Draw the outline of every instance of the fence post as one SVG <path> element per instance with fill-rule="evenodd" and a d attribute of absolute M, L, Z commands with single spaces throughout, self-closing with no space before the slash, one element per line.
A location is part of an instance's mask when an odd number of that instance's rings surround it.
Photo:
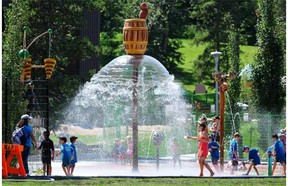
<path fill-rule="evenodd" d="M 268 176 L 272 176 L 272 149 L 270 148 L 269 147 L 267 153 L 268 151 L 267 155 L 268 153 Z"/>

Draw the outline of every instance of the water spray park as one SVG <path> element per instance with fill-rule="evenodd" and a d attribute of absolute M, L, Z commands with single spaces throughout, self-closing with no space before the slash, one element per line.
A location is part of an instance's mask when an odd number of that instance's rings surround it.
<path fill-rule="evenodd" d="M 41 152 L 32 146 L 28 161 L 30 173 L 26 175 L 21 155 L 24 147 L 18 144 L 2 143 L 2 176 L 4 184 L 9 184 L 9 180 L 24 181 L 34 180 L 52 182 L 59 179 L 73 179 L 78 180 L 92 178 L 196 178 L 199 174 L 199 166 L 197 161 L 198 141 L 186 140 L 184 136 L 197 136 L 197 125 L 201 118 L 207 119 L 208 128 L 212 127 L 216 115 L 219 119 L 219 163 L 220 170 L 213 169 L 209 154 L 207 161 L 215 172 L 214 176 L 208 179 L 284 178 L 282 167 L 279 163 L 276 168 L 272 177 L 273 156 L 271 146 L 261 150 L 261 164 L 257 166 L 260 176 L 253 169 L 248 176 L 244 175 L 251 162 L 247 163 L 248 156 L 241 151 L 246 144 L 253 147 L 255 138 L 260 136 L 253 136 L 253 127 L 258 126 L 258 120 L 247 112 L 248 105 L 240 103 L 243 111 L 234 113 L 226 106 L 230 104 L 229 85 L 230 81 L 252 71 L 252 67 L 245 66 L 240 73 L 236 72 L 229 72 L 225 73 L 218 71 L 218 61 L 222 53 L 218 51 L 210 53 L 216 64 L 216 72 L 210 77 L 215 81 L 216 93 L 207 93 L 205 86 L 201 83 L 192 96 L 186 95 L 181 86 L 160 61 L 153 57 L 145 54 L 148 44 L 148 38 L 149 32 L 146 21 L 149 17 L 147 3 L 141 3 L 140 8 L 139 18 L 125 19 L 123 27 L 123 44 L 126 54 L 115 58 L 97 72 L 84 85 L 79 87 L 78 93 L 62 112 L 64 116 L 63 124 L 59 125 L 58 129 L 50 132 L 50 138 L 54 141 L 55 153 L 61 150 L 58 137 L 65 137 L 69 140 L 70 136 L 77 136 L 77 161 L 73 175 L 67 177 L 62 169 L 61 156 L 56 156 L 51 163 L 52 175 L 47 175 L 48 171 L 42 172 Z M 31 123 L 39 146 L 44 138 L 42 133 L 50 129 L 49 104 L 49 84 L 53 79 L 53 73 L 58 62 L 50 53 L 53 43 L 51 36 L 54 30 L 50 29 L 35 37 L 30 44 L 26 45 L 27 33 L 28 28 L 24 28 L 23 37 L 23 48 L 19 51 L 18 55 L 21 60 L 21 70 L 20 81 L 25 87 L 26 110 L 22 112 L 32 116 Z M 235 123 L 237 119 L 244 123 L 248 121 L 252 123 L 246 136 L 250 136 L 250 141 L 242 141 L 238 146 L 238 151 L 240 155 L 238 170 L 231 176 L 228 153 L 230 141 L 236 131 Z M 28 51 L 32 44 L 48 34 L 49 39 L 48 46 L 48 55 L 43 64 L 33 64 L 32 56 Z M 39 97 L 33 90 L 41 87 L 45 103 L 45 114 L 37 112 Z M 174 139 L 179 143 L 178 152 L 179 157 L 176 162 L 171 145 Z M 231 122 L 231 132 L 225 134 L 225 121 L 228 117 Z M 37 70 L 37 76 L 44 76 L 38 71 L 45 71 L 44 77 L 32 79 L 31 74 Z M 121 156 L 120 144 L 125 145 L 125 155 Z M 203 180 L 209 177 L 209 172 L 205 168 Z M 126 153 L 128 147 L 132 153 L 130 157 Z M 270 144 L 271 136 L 267 136 L 267 140 Z M 131 141 L 130 147 L 128 143 L 128 137 Z"/>

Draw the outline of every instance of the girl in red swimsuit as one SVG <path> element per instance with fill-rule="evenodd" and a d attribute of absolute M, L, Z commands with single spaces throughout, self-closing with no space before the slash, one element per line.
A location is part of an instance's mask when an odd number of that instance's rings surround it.
<path fill-rule="evenodd" d="M 183 136 L 188 139 L 193 139 L 199 141 L 198 152 L 198 160 L 200 168 L 200 175 L 198 176 L 202 177 L 203 176 L 203 172 L 204 166 L 210 171 L 210 175 L 211 177 L 215 174 L 212 170 L 208 163 L 205 161 L 209 151 L 208 152 L 208 147 L 209 139 L 208 134 L 206 129 L 206 125 L 207 126 L 205 121 L 201 121 L 198 125 L 198 135 L 197 137 L 189 136 Z"/>

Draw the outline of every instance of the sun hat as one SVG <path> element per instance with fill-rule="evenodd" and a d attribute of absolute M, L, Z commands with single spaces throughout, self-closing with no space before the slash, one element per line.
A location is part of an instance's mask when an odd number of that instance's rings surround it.
<path fill-rule="evenodd" d="M 234 137 L 240 137 L 240 135 L 237 131 L 235 134 L 234 132 Z"/>
<path fill-rule="evenodd" d="M 21 120 L 31 120 L 33 118 L 27 114 L 25 114 L 21 116 Z"/>

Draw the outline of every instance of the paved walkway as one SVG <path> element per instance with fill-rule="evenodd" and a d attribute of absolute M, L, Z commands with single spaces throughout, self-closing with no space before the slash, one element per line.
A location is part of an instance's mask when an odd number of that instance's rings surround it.
<path fill-rule="evenodd" d="M 151 160 L 140 160 L 138 166 L 139 172 L 132 172 L 132 166 L 130 165 L 115 164 L 114 162 L 105 162 L 85 161 L 81 161 L 76 164 L 75 170 L 73 175 L 76 176 L 137 176 L 151 177 L 164 176 L 185 176 L 183 177 L 192 176 L 199 176 L 199 167 L 197 162 L 186 161 L 182 161 L 182 168 L 177 164 L 174 169 L 172 161 L 161 162 L 159 165 L 159 169 L 157 170 L 156 162 L 154 162 Z M 57 160 L 57 161 L 52 162 L 52 176 L 65 176 L 61 166 L 61 162 Z M 30 169 L 34 171 L 42 168 L 41 162 L 29 162 Z M 257 166 L 261 176 L 267 176 L 267 165 L 261 165 Z M 214 177 L 225 177 L 229 176 L 229 170 L 225 170 L 223 174 L 216 173 Z M 277 166 L 276 170 L 275 175 L 282 176 L 282 166 Z M 234 177 L 243 176 L 244 171 L 236 171 Z M 208 176 L 210 175 L 206 168 L 204 171 L 204 176 Z M 252 176 L 256 176 L 255 172 L 252 168 L 250 175 Z"/>

